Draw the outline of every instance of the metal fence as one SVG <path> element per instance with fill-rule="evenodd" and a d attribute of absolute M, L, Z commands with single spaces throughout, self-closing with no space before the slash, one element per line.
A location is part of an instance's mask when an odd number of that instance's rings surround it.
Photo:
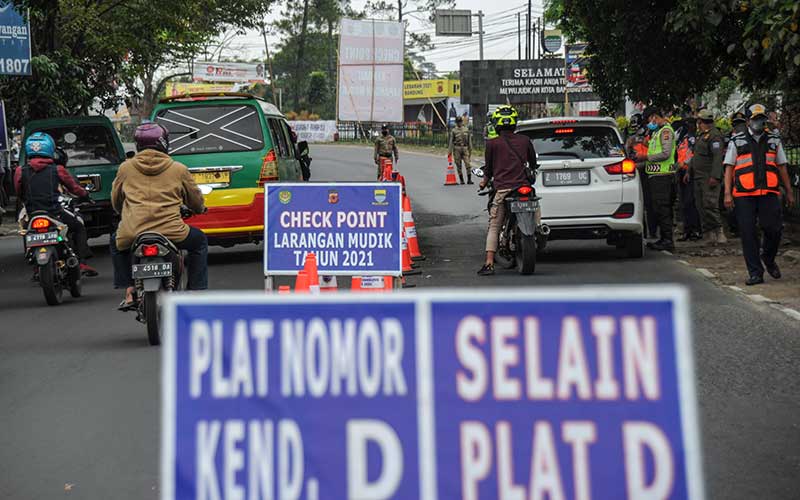
<path fill-rule="evenodd" d="M 427 122 L 409 122 L 407 123 L 390 125 L 390 132 L 399 144 L 405 144 L 421 146 L 427 146 L 448 147 L 449 130 L 439 127 L 433 127 Z M 337 128 L 339 135 L 339 141 L 346 142 L 371 142 L 380 134 L 380 123 L 339 122 Z M 481 134 L 476 134 L 473 130 L 473 148 L 483 148 L 484 140 Z"/>

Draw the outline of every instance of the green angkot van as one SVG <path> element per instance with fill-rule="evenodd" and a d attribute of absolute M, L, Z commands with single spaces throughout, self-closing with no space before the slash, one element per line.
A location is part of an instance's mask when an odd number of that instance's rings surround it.
<path fill-rule="evenodd" d="M 68 155 L 67 169 L 89 192 L 96 205 L 81 206 L 81 214 L 90 238 L 110 233 L 113 229 L 115 217 L 110 201 L 111 187 L 120 164 L 126 159 L 125 151 L 118 135 L 110 120 L 103 116 L 86 116 L 45 119 L 28 122 L 24 127 L 23 144 L 32 133 L 41 132 L 49 134 L 60 148 Z M 24 165 L 26 161 L 23 147 L 20 153 L 20 165 Z"/>
<path fill-rule="evenodd" d="M 152 120 L 165 127 L 169 133 L 171 156 L 189 168 L 198 184 L 206 185 L 214 189 L 205 197 L 208 214 L 192 217 L 191 224 L 207 233 L 211 244 L 229 246 L 237 243 L 256 242 L 263 238 L 264 214 L 263 183 L 278 181 L 302 181 L 302 174 L 298 153 L 284 115 L 272 104 L 248 94 L 226 93 L 222 94 L 191 94 L 163 99 L 154 109 Z"/>

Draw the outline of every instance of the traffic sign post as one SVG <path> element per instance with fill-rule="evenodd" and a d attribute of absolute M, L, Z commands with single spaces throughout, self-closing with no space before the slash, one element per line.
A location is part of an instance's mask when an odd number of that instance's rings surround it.
<path fill-rule="evenodd" d="M 278 296 L 258 294 L 168 295 L 164 312 L 166 331 L 162 362 L 162 499 L 215 498 L 331 499 L 394 498 L 444 499 L 579 498 L 704 498 L 686 293 L 681 288 L 661 286 L 465 292 L 453 291 L 382 296 Z"/>
<path fill-rule="evenodd" d="M 320 274 L 331 276 L 343 275 L 350 276 L 402 276 L 402 186 L 398 183 L 272 183 L 265 185 L 264 272 L 267 288 L 271 289 L 271 277 L 278 275 L 295 275 L 302 269 L 307 253 L 315 253 Z"/>
<path fill-rule="evenodd" d="M 16 11 L 12 3 L 6 1 L 4 6 L 0 6 L 0 75 L 28 76 L 32 75 L 31 58 L 30 25 L 28 19 L 23 17 L 20 13 Z"/>

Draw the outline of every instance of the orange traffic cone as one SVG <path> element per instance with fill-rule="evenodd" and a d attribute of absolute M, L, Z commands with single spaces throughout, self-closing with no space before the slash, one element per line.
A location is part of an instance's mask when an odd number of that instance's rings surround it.
<path fill-rule="evenodd" d="M 410 200 L 407 195 L 403 195 L 403 219 L 406 236 L 408 241 L 409 253 L 412 261 L 425 260 L 425 258 L 421 253 L 418 241 L 415 224 L 413 217 Z"/>
<path fill-rule="evenodd" d="M 278 294 L 281 295 L 286 295 L 291 293 L 291 287 L 287 285 L 280 285 L 278 289 Z"/>
<path fill-rule="evenodd" d="M 401 282 L 402 288 L 412 288 L 416 287 L 416 285 L 407 283 L 405 276 L 402 276 L 401 279 L 402 280 Z"/>
<path fill-rule="evenodd" d="M 381 157 L 380 162 L 381 160 L 381 181 L 386 182 L 391 182 L 393 179 L 393 166 L 391 158 Z"/>
<path fill-rule="evenodd" d="M 319 283 L 320 291 L 324 293 L 336 292 L 338 290 L 338 286 L 336 276 L 322 276 Z"/>
<path fill-rule="evenodd" d="M 314 253 L 308 253 L 305 258 L 304 267 L 304 271 L 307 273 L 309 292 L 313 294 L 320 294 L 320 284 L 318 271 L 316 257 Z"/>
<path fill-rule="evenodd" d="M 402 251 L 402 272 L 404 276 L 421 274 L 421 271 L 413 268 L 413 266 L 410 255 L 405 230 L 403 230 L 402 237 L 402 243 L 401 247 Z"/>
<path fill-rule="evenodd" d="M 456 173 L 455 168 L 453 162 L 452 155 L 448 154 L 448 164 L 446 173 L 446 177 L 444 185 L 446 186 L 453 185 L 457 185 L 458 183 L 456 179 Z"/>
<path fill-rule="evenodd" d="M 391 276 L 353 276 L 351 284 L 351 292 L 384 292 L 391 291 L 393 283 Z"/>
<path fill-rule="evenodd" d="M 308 276 L 305 270 L 300 270 L 297 275 L 295 286 L 295 293 L 302 294 L 309 293 L 309 281 Z"/>
<path fill-rule="evenodd" d="M 402 192 L 405 196 L 406 192 L 406 185 L 404 176 L 400 175 L 398 175 L 396 180 L 401 183 L 401 187 Z"/>

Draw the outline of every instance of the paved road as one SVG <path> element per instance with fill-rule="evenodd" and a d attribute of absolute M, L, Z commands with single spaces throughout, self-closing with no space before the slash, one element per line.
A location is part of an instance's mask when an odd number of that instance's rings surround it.
<path fill-rule="evenodd" d="M 695 347 L 705 467 L 710 499 L 799 498 L 800 480 L 800 327 L 767 307 L 752 304 L 733 293 L 720 290 L 667 255 L 651 254 L 640 260 L 626 260 L 605 244 L 558 242 L 549 246 L 532 278 L 506 272 L 485 279 L 474 274 L 481 262 L 485 224 L 483 201 L 474 195 L 473 186 L 441 187 L 445 169 L 441 160 L 421 154 L 403 153 L 399 167 L 408 180 L 423 249 L 428 258 L 422 265 L 423 275 L 410 279 L 419 286 L 531 286 L 681 282 L 691 288 Z M 45 306 L 40 290 L 29 282 L 29 270 L 20 259 L 17 239 L 0 239 L 0 468 L 0 498 L 23 499 L 35 498 L 138 499 L 157 498 L 158 485 L 159 407 L 159 350 L 147 346 L 143 328 L 130 317 L 113 310 L 120 297 L 111 288 L 111 266 L 104 240 L 95 241 L 96 265 L 103 274 L 85 286 L 86 296 L 53 309 Z M 210 260 L 211 286 L 217 289 L 261 288 L 259 247 L 251 245 L 226 250 L 213 248 Z M 313 148 L 315 180 L 372 180 L 374 169 L 366 148 L 321 146 Z"/>

